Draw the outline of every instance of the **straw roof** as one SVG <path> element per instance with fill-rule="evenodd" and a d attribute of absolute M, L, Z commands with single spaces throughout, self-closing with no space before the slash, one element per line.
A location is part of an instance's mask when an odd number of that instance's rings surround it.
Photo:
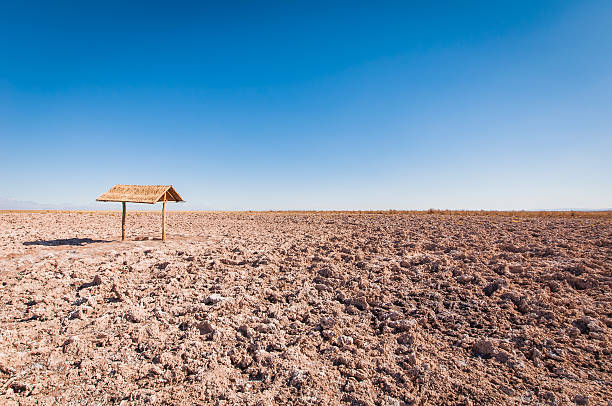
<path fill-rule="evenodd" d="M 183 200 L 171 185 L 116 185 L 96 199 L 97 201 L 116 202 L 123 202 L 146 203 L 153 204 L 157 202 L 164 201 L 182 202 Z"/>

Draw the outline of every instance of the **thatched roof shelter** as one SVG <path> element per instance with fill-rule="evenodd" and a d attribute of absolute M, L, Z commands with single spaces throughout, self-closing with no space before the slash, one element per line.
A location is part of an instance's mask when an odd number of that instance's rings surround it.
<path fill-rule="evenodd" d="M 182 202 L 183 200 L 171 185 L 116 185 L 96 199 L 97 201 L 114 202 L 123 202 L 144 203 L 153 204 L 157 202 L 167 201 Z"/>
<path fill-rule="evenodd" d="M 116 185 L 96 199 L 97 201 L 112 202 L 122 202 L 123 211 L 122 212 L 122 240 L 125 240 L 126 202 L 154 204 L 158 202 L 162 202 L 162 240 L 166 240 L 165 225 L 165 210 L 166 202 L 185 202 L 171 185 Z"/>

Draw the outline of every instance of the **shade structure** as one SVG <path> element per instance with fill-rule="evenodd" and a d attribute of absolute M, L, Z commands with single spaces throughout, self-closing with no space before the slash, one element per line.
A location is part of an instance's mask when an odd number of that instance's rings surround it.
<path fill-rule="evenodd" d="M 97 201 L 116 202 L 127 202 L 152 204 L 164 201 L 182 202 L 184 201 L 171 185 L 116 185 L 96 199 Z"/>
<path fill-rule="evenodd" d="M 158 202 L 162 202 L 162 240 L 166 241 L 166 229 L 165 225 L 166 213 L 165 215 L 166 202 L 182 202 L 184 201 L 171 185 L 116 185 L 96 199 L 97 201 L 114 202 L 122 202 L 122 241 L 125 240 L 126 206 L 126 202 L 154 204 Z"/>

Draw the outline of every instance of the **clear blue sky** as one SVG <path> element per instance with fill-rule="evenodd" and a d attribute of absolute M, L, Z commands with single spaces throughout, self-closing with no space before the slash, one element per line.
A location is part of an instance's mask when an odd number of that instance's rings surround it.
<path fill-rule="evenodd" d="M 0 6 L 0 117 L 2 197 L 53 204 L 87 205 L 114 184 L 173 184 L 189 203 L 182 208 L 225 209 L 314 209 L 465 208 L 474 209 L 597 208 L 612 207 L 612 1 L 542 1 L 438 2 L 424 7 L 403 2 L 216 2 L 212 4 L 169 2 L 3 2 Z"/>

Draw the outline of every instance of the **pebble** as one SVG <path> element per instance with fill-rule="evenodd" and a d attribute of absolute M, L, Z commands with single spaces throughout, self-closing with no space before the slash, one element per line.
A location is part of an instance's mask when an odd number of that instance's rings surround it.
<path fill-rule="evenodd" d="M 340 336 L 339 336 L 337 341 L 339 346 L 342 347 L 346 347 L 352 345 L 354 340 L 353 339 L 352 337 L 346 335 L 342 335 Z"/>
<path fill-rule="evenodd" d="M 349 301 L 349 304 L 351 304 L 361 310 L 367 310 L 369 306 L 367 300 L 365 296 L 361 296 L 353 298 Z"/>
<path fill-rule="evenodd" d="M 204 299 L 204 303 L 210 305 L 217 304 L 227 299 L 220 294 L 214 293 L 209 295 Z"/>
<path fill-rule="evenodd" d="M 202 335 L 208 334 L 212 334 L 216 332 L 216 330 L 212 324 L 208 321 L 204 321 L 200 323 L 199 323 L 197 327 Z"/>
<path fill-rule="evenodd" d="M 585 395 L 581 394 L 576 394 L 572 400 L 575 404 L 580 405 L 588 405 L 589 403 L 589 397 Z"/>
<path fill-rule="evenodd" d="M 499 390 L 505 394 L 509 396 L 513 396 L 515 395 L 515 391 L 511 388 L 503 384 L 499 386 Z"/>
<path fill-rule="evenodd" d="M 69 313 L 69 314 L 68 318 L 71 320 L 77 319 L 81 320 L 85 319 L 84 314 L 81 308 L 78 308 Z"/>
<path fill-rule="evenodd" d="M 335 319 L 332 317 L 323 317 L 320 321 L 319 326 L 324 330 L 333 328 L 336 324 L 336 319 Z"/>
<path fill-rule="evenodd" d="M 253 337 L 255 333 L 254 330 L 246 325 L 241 325 L 238 329 L 238 331 L 246 337 L 249 338 Z"/>
<path fill-rule="evenodd" d="M 473 345 L 472 349 L 475 354 L 485 357 L 490 357 L 494 354 L 495 350 L 494 343 L 490 340 L 482 339 L 476 341 Z"/>
<path fill-rule="evenodd" d="M 138 306 L 133 306 L 127 313 L 125 317 L 126 319 L 127 320 L 133 323 L 139 323 L 143 321 L 146 317 L 146 312 L 142 308 Z"/>

